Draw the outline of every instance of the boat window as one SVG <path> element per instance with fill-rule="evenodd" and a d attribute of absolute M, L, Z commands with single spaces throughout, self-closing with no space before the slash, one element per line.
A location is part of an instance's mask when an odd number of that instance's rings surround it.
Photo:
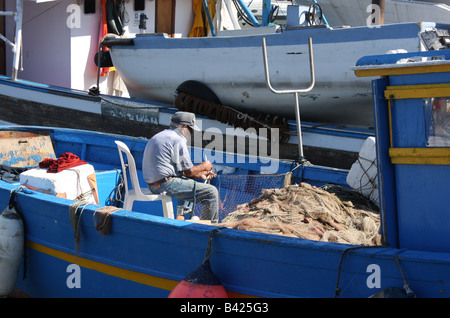
<path fill-rule="evenodd" d="M 428 128 L 427 135 L 427 147 L 450 147 L 450 97 L 441 97 L 439 98 L 425 98 L 424 101 L 426 124 Z"/>

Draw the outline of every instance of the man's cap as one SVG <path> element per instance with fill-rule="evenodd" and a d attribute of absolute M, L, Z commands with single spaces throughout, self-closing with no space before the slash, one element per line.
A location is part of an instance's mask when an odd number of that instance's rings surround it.
<path fill-rule="evenodd" d="M 195 125 L 195 114 L 188 112 L 183 112 L 179 111 L 181 112 L 177 112 L 172 116 L 171 121 L 171 123 L 173 123 L 177 125 L 186 125 L 194 130 L 199 131 L 201 131 L 201 129 Z"/>

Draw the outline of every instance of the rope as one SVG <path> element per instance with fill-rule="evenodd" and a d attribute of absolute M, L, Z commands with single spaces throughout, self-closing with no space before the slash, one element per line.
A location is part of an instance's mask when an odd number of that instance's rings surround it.
<path fill-rule="evenodd" d="M 106 206 L 98 209 L 94 212 L 93 217 L 95 227 L 97 231 L 101 231 L 102 233 L 106 235 L 110 233 L 111 221 L 111 214 L 120 210 L 122 209 L 112 206 Z M 98 215 L 98 218 L 96 222 L 96 219 L 96 215 Z"/>
<path fill-rule="evenodd" d="M 85 201 L 85 200 L 87 196 L 92 194 L 96 192 L 95 188 L 91 188 L 91 189 L 83 193 L 80 192 L 82 192 L 81 181 L 80 183 L 81 175 L 80 170 L 68 168 L 70 169 L 65 169 L 67 170 L 75 172 L 77 176 L 77 182 L 78 192 L 80 193 L 75 199 L 75 200 L 80 201 Z"/>
<path fill-rule="evenodd" d="M 375 160 L 369 160 L 369 159 L 358 156 L 358 157 L 357 161 L 363 172 L 360 179 L 360 186 L 358 189 L 354 189 L 361 192 L 370 184 L 372 189 L 368 195 L 369 199 L 370 198 L 374 191 L 378 191 L 377 185 L 376 183 L 377 175 L 376 173 L 373 179 L 369 176 L 368 172 L 371 168 L 375 166 Z M 365 170 L 361 160 L 365 160 L 365 161 L 370 163 L 370 165 Z M 363 186 L 362 181 L 362 180 L 364 176 L 366 176 L 368 180 Z"/>
<path fill-rule="evenodd" d="M 193 201 L 193 206 L 191 211 L 191 215 L 193 215 L 194 209 L 196 204 L 197 196 L 196 190 L 197 186 L 197 182 L 194 181 L 194 185 L 193 190 L 194 194 Z"/>
<path fill-rule="evenodd" d="M 334 298 L 335 298 L 340 295 L 341 291 L 339 287 L 340 274 L 341 272 L 342 264 L 344 256 L 348 251 L 353 250 L 364 248 L 374 248 L 379 247 L 381 248 L 386 246 L 357 246 L 355 247 L 351 247 L 346 249 L 342 252 L 339 264 L 337 281 L 336 284 Z M 398 259 L 396 255 L 393 256 L 393 257 L 402 277 L 404 283 L 403 287 L 406 293 L 407 298 L 416 298 L 415 294 L 410 287 L 402 270 L 399 263 Z"/>
<path fill-rule="evenodd" d="M 296 160 L 291 163 L 290 172 L 291 176 L 290 177 L 290 181 L 291 179 L 292 181 L 293 172 L 296 171 L 294 181 L 295 179 L 295 183 L 299 184 L 305 179 L 303 178 L 304 170 L 305 166 L 312 165 L 305 158 L 300 156 Z M 301 171 L 301 174 L 299 178 L 299 175 L 299 171 Z M 291 180 L 291 184 L 292 184 L 292 182 Z"/>
<path fill-rule="evenodd" d="M 289 132 L 289 128 L 286 119 L 261 113 L 255 116 L 242 112 L 230 107 L 214 103 L 188 94 L 180 91 L 177 96 L 175 102 L 175 106 L 182 111 L 189 111 L 201 116 L 205 116 L 211 119 L 219 120 L 220 122 L 244 129 L 251 128 L 268 128 L 268 134 L 267 138 L 271 140 L 270 132 L 272 128 L 279 128 L 279 134 L 280 142 L 287 143 L 290 137 Z"/>
<path fill-rule="evenodd" d="M 396 255 L 393 256 L 393 257 L 399 270 L 402 277 L 404 283 L 403 287 L 405 290 L 407 298 L 416 298 L 416 296 L 415 294 L 410 287 L 409 284 L 406 279 L 400 266 L 398 259 Z"/>
<path fill-rule="evenodd" d="M 91 203 L 84 201 L 78 201 L 69 206 L 69 210 L 70 222 L 71 220 L 72 227 L 74 231 L 74 237 L 77 244 L 79 243 L 80 239 L 80 232 L 79 227 L 81 220 L 82 213 L 83 213 L 85 208 Z M 83 207 L 79 213 L 78 215 L 78 210 L 80 206 L 84 206 Z"/>
<path fill-rule="evenodd" d="M 340 277 L 342 266 L 344 256 L 348 251 L 365 248 L 380 248 L 384 246 L 353 246 L 355 247 L 351 247 L 344 249 L 341 255 L 340 261 L 339 263 L 337 280 L 335 289 L 334 298 L 338 297 L 339 296 L 341 292 L 341 288 L 339 288 L 339 285 Z"/>
<path fill-rule="evenodd" d="M 208 262 L 211 254 L 212 240 L 214 235 L 221 231 L 224 228 L 217 228 L 210 232 L 208 242 L 207 249 L 205 255 L 205 257 L 202 263 L 202 266 Z"/>
<path fill-rule="evenodd" d="M 124 182 L 122 173 L 119 172 L 119 170 L 115 169 L 120 179 L 119 183 L 116 179 L 116 187 L 113 189 L 108 198 L 107 205 L 115 206 L 118 207 L 124 204 Z"/>

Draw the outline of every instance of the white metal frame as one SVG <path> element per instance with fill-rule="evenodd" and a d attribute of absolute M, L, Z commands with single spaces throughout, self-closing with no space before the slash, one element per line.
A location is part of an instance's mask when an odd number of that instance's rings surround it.
<path fill-rule="evenodd" d="M 12 80 L 17 80 L 20 59 L 20 55 L 22 47 L 22 29 L 23 7 L 23 0 L 16 0 L 16 11 L 0 11 L 0 16 L 14 16 L 15 25 L 15 37 L 14 42 L 12 42 L 4 36 L 5 35 L 0 34 L 0 38 L 7 44 L 12 47 L 12 50 L 14 54 L 13 60 L 12 75 Z"/>

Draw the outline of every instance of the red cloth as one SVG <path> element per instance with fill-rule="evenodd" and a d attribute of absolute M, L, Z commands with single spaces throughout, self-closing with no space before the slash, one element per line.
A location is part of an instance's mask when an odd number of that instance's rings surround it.
<path fill-rule="evenodd" d="M 39 164 L 40 169 L 41 168 L 48 168 L 47 173 L 56 173 L 65 170 L 65 169 L 85 164 L 87 164 L 88 163 L 83 160 L 82 160 L 77 156 L 71 153 L 67 152 L 61 155 L 58 159 L 46 158 L 42 160 Z"/>

